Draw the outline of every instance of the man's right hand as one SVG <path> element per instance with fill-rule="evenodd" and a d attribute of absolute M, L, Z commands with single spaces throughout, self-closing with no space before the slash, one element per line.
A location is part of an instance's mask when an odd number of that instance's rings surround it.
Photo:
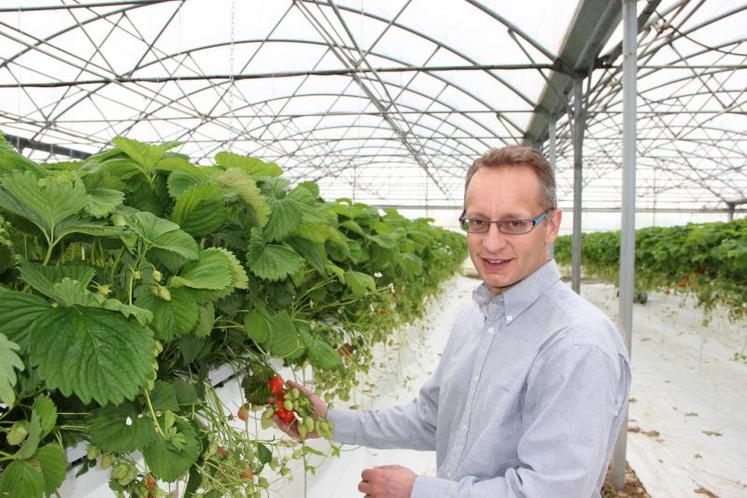
<path fill-rule="evenodd" d="M 308 398 L 311 403 L 312 407 L 318 418 L 317 420 L 326 420 L 328 408 L 325 402 L 310 389 L 292 380 L 289 380 L 285 383 L 291 388 L 296 388 L 304 395 Z M 293 438 L 297 440 L 301 439 L 297 429 L 299 424 L 295 421 L 291 422 L 284 422 L 276 413 L 273 418 L 278 428 Z M 304 439 L 320 437 L 316 428 L 307 434 Z M 274 402 L 273 398 L 270 402 Z"/>

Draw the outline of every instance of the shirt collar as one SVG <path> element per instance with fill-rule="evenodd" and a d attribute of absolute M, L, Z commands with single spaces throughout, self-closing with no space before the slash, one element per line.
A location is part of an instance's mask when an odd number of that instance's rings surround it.
<path fill-rule="evenodd" d="M 473 291 L 473 300 L 479 307 L 483 314 L 487 316 L 489 304 L 494 301 L 503 303 L 506 317 L 511 316 L 513 320 L 533 303 L 552 285 L 561 278 L 555 260 L 551 259 L 540 268 L 506 291 L 493 298 L 488 287 L 484 282 Z"/>

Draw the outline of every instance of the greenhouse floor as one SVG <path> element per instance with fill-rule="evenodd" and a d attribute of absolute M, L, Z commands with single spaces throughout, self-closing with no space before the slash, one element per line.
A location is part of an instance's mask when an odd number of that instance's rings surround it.
<path fill-rule="evenodd" d="M 680 498 L 709 496 L 723 498 L 747 497 L 747 454 L 744 450 L 747 425 L 747 362 L 733 360 L 735 353 L 742 352 L 747 333 L 747 322 L 732 324 L 721 313 L 716 313 L 708 326 L 703 325 L 703 315 L 691 301 L 680 296 L 652 292 L 646 305 L 636 304 L 634 313 L 633 372 L 627 457 L 630 465 L 652 498 Z M 456 277 L 446 285 L 446 291 L 431 304 L 430 312 L 422 323 L 401 332 L 402 349 L 383 352 L 379 372 L 369 380 L 369 385 L 349 402 L 364 408 L 381 408 L 409 401 L 434 368 L 454 318 L 479 281 L 466 277 Z M 351 498 L 360 496 L 357 489 L 361 471 L 374 465 L 402 464 L 420 473 L 435 474 L 435 453 L 403 450 L 378 450 L 345 446 L 341 459 L 329 458 L 318 467 L 315 475 L 308 475 L 305 487 L 301 473 L 296 481 L 274 488 L 276 496 L 297 498 L 305 495 L 310 498 L 330 497 Z M 584 281 L 581 292 L 615 319 L 618 307 L 614 286 Z M 314 441 L 315 446 L 323 450 L 325 444 Z M 634 489 L 639 485 L 632 481 L 629 488 Z M 646 496 L 636 494 L 618 496 Z"/>

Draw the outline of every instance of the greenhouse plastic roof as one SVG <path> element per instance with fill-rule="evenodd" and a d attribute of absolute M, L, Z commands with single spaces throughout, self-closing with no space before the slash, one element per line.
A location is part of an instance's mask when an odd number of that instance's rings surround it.
<path fill-rule="evenodd" d="M 162 0 L 120 1 L 87 0 L 21 0 L 0 3 L 0 129 L 36 161 L 69 160 L 110 146 L 112 137 L 122 135 L 148 142 L 178 140 L 195 163 L 209 164 L 217 151 L 228 150 L 278 162 L 292 179 L 319 179 L 325 198 L 348 197 L 378 205 L 460 207 L 465 169 L 489 147 L 523 141 L 547 148 L 548 124 L 556 120 L 560 206 L 572 206 L 573 148 L 571 129 L 573 103 L 567 100 L 573 78 L 583 78 L 586 124 L 584 147 L 584 208 L 615 211 L 621 203 L 622 123 L 621 0 L 525 0 L 521 2 L 457 0 L 320 1 Z M 637 205 L 641 208 L 680 210 L 724 209 L 742 204 L 747 196 L 747 3 L 723 0 L 653 0 L 638 2 L 639 25 Z"/>

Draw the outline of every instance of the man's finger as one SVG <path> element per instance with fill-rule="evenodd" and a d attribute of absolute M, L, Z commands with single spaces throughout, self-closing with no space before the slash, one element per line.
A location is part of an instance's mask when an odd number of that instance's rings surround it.
<path fill-rule="evenodd" d="M 288 380 L 287 383 L 290 387 L 294 387 L 307 396 L 314 394 L 312 390 L 305 386 L 293 380 Z"/>

